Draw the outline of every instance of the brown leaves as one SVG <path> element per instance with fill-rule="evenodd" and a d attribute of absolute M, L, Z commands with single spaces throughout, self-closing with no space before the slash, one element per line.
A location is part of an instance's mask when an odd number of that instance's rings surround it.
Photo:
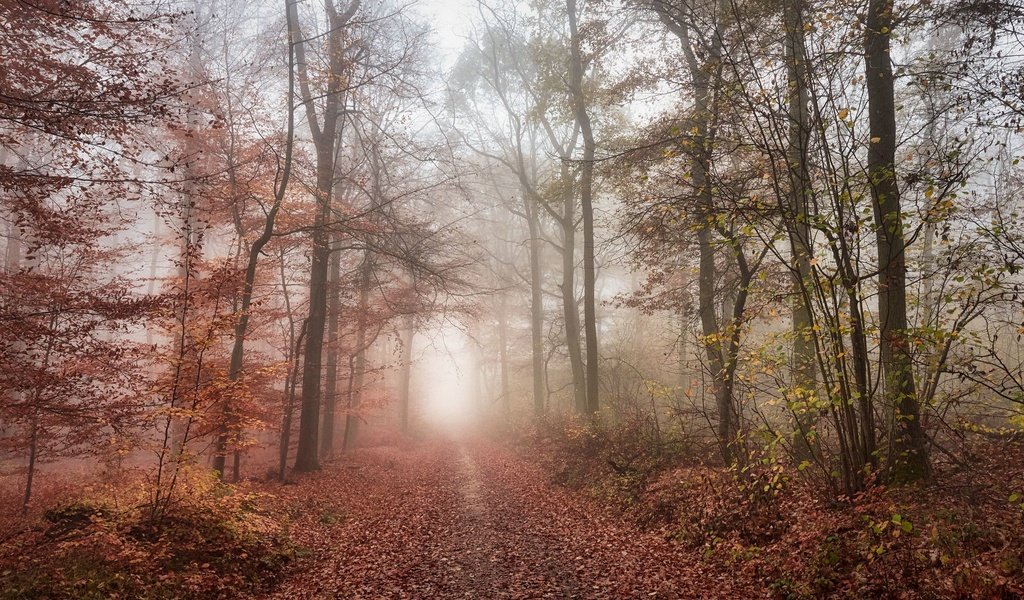
<path fill-rule="evenodd" d="M 695 562 L 691 552 L 669 544 L 655 534 L 641 533 L 594 503 L 548 483 L 544 472 L 509 451 L 486 444 L 461 446 L 448 441 L 404 451 L 383 447 L 360 452 L 352 469 L 337 465 L 286 490 L 299 517 L 297 542 L 312 549 L 312 558 L 282 585 L 276 598 L 346 597 L 351 598 L 603 598 L 645 597 L 658 598 L 751 596 L 728 577 L 707 572 Z M 325 524 L 324 514 L 343 514 L 345 518 Z"/>

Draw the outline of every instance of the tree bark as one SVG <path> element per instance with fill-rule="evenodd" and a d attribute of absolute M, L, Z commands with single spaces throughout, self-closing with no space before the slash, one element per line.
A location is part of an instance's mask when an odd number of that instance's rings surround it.
<path fill-rule="evenodd" d="M 561 174 L 563 203 L 561 220 L 562 238 L 562 280 L 561 284 L 563 315 L 567 348 L 572 376 L 575 407 L 580 414 L 586 413 L 586 374 L 583 360 L 578 307 L 576 295 L 575 273 L 576 269 L 575 239 L 576 229 L 576 201 L 571 172 L 566 155 L 562 161 Z"/>
<path fill-rule="evenodd" d="M 299 440 L 294 470 L 298 472 L 308 472 L 320 469 L 318 458 L 323 347 L 327 313 L 327 280 L 330 252 L 330 238 L 327 228 L 334 182 L 335 146 L 338 137 L 341 91 L 338 87 L 345 81 L 344 50 L 341 39 L 345 26 L 360 6 L 360 0 L 353 0 L 342 15 L 335 12 L 333 0 L 326 3 L 328 17 L 327 50 L 330 75 L 324 99 L 322 124 L 318 119 L 306 63 L 304 44 L 298 22 L 296 5 L 293 1 L 286 4 L 290 31 L 294 44 L 299 85 L 310 131 L 316 151 L 316 191 L 317 209 L 313 224 L 306 345 L 304 349 Z"/>
<path fill-rule="evenodd" d="M 506 417 L 511 411 L 511 396 L 509 380 L 508 332 L 507 298 L 506 293 L 501 293 L 499 298 L 498 317 L 499 356 L 500 368 L 500 397 Z"/>
<path fill-rule="evenodd" d="M 886 401 L 893 411 L 896 425 L 890 450 L 891 457 L 890 474 L 895 481 L 908 482 L 927 478 L 930 473 L 926 436 L 922 426 L 908 336 L 905 240 L 902 220 L 900 192 L 896 176 L 895 156 L 897 141 L 894 78 L 890 53 L 892 29 L 894 25 L 892 0 L 869 0 L 865 33 L 865 71 L 868 100 L 870 138 L 867 169 L 874 210 L 879 271 L 879 292 L 878 301 L 880 350 Z"/>
<path fill-rule="evenodd" d="M 580 174 L 580 207 L 583 221 L 584 331 L 586 350 L 586 414 L 593 415 L 599 410 L 599 357 L 596 308 L 596 271 L 593 200 L 593 185 L 596 145 L 583 84 L 584 65 L 581 46 L 582 41 L 578 25 L 577 0 L 567 0 L 566 4 L 570 35 L 570 63 L 569 86 L 572 97 L 573 112 L 580 129 L 583 142 L 583 153 Z"/>
<path fill-rule="evenodd" d="M 797 422 L 797 455 L 804 459 L 809 458 L 813 451 L 813 430 L 817 420 L 817 411 L 811 404 L 815 396 L 817 380 L 817 360 L 808 283 L 812 274 L 813 243 L 809 218 L 810 205 L 809 198 L 810 184 L 808 164 L 808 146 L 811 129 L 808 105 L 809 99 L 805 44 L 803 0 L 787 0 L 784 6 L 785 49 L 789 98 L 788 115 L 788 141 L 787 156 L 789 183 L 788 214 L 784 215 L 793 263 L 790 267 L 792 278 L 792 399 L 791 406 Z"/>
<path fill-rule="evenodd" d="M 327 353 L 325 383 L 324 411 L 322 422 L 320 456 L 326 458 L 333 454 L 336 414 L 338 374 L 338 362 L 340 353 L 339 342 L 339 326 L 341 306 L 340 295 L 340 271 L 341 253 L 336 250 L 331 253 L 329 261 L 328 278 L 329 299 L 327 331 Z"/>
<path fill-rule="evenodd" d="M 347 451 L 351 449 L 358 434 L 358 429 L 360 418 L 357 412 L 360 408 L 367 360 L 367 339 L 369 296 L 370 287 L 373 271 L 373 254 L 368 248 L 364 255 L 363 263 L 360 270 L 359 289 L 360 293 L 357 311 L 357 325 L 355 354 L 349 382 L 348 409 L 346 416 L 346 423 L 343 440 L 343 449 Z"/>
<path fill-rule="evenodd" d="M 411 385 L 413 346 L 415 334 L 415 318 L 411 315 L 407 315 L 405 321 L 401 336 L 402 347 L 399 392 L 400 423 L 403 434 L 409 434 L 409 420 L 411 399 L 410 395 Z"/>

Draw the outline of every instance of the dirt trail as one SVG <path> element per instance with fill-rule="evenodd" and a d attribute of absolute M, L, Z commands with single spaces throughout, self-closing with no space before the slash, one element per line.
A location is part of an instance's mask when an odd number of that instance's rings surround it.
<path fill-rule="evenodd" d="M 402 450 L 391 448 L 367 450 L 294 487 L 299 542 L 313 552 L 277 589 L 271 598 L 459 598 L 492 599 L 547 598 L 748 598 L 750 594 L 731 588 L 732 582 L 702 572 L 692 556 L 688 556 L 660 538 L 641 533 L 573 493 L 549 484 L 545 474 L 507 449 L 485 443 L 448 440 Z M 311 496 L 302 494 L 310 489 L 320 492 Z"/>

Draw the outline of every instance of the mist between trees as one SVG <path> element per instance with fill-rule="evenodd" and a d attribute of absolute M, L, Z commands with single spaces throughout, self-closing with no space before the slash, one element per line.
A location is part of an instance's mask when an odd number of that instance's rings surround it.
<path fill-rule="evenodd" d="M 4 73 L 0 81 L 0 217 L 6 258 L 0 280 L 0 442 L 8 484 L 18 487 L 25 511 L 50 465 L 73 459 L 147 470 L 149 514 L 159 518 L 177 498 L 183 468 L 211 469 L 227 481 L 272 464 L 275 477 L 318 470 L 322 461 L 356 446 L 365 428 L 420 429 L 425 415 L 416 395 L 444 374 L 417 368 L 418 349 L 448 327 L 470 340 L 468 376 L 474 414 L 508 424 L 573 417 L 588 423 L 631 424 L 656 448 L 682 442 L 704 461 L 742 471 L 768 453 L 829 498 L 848 497 L 874 484 L 930 481 L 940 465 L 966 465 L 971 439 L 1015 439 L 1024 425 L 1021 174 L 1024 56 L 1019 39 L 1022 8 L 1014 3 L 777 0 L 481 1 L 455 6 L 382 1 L 0 2 Z M 460 32 L 432 32 L 429 12 L 460 11 L 467 24 Z"/>

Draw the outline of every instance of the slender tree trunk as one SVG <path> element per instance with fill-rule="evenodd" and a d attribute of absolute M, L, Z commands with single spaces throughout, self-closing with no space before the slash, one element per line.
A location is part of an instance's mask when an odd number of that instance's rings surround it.
<path fill-rule="evenodd" d="M 152 233 L 153 247 L 150 254 L 149 269 L 149 274 L 146 294 L 151 297 L 156 296 L 157 286 L 157 277 L 161 251 L 162 247 L 160 242 L 162 221 L 159 211 L 153 210 L 153 228 Z M 146 327 L 146 344 L 152 346 L 154 342 L 153 329 Z"/>
<path fill-rule="evenodd" d="M 340 270 L 341 254 L 336 249 L 330 256 L 328 279 L 329 299 L 327 327 L 328 331 L 324 411 L 322 422 L 321 442 L 320 453 L 321 457 L 329 457 L 334 449 L 334 439 L 336 416 L 338 373 L 338 362 L 340 353 L 339 342 L 339 326 L 341 306 L 339 285 L 340 281 Z"/>
<path fill-rule="evenodd" d="M 879 292 L 878 301 L 880 350 L 886 400 L 893 411 L 896 424 L 890 451 L 892 455 L 891 474 L 894 480 L 903 482 L 924 479 L 930 474 L 926 437 L 922 425 L 914 378 L 912 357 L 907 333 L 906 250 L 901 211 L 900 193 L 895 171 L 895 157 L 897 140 L 893 69 L 890 55 L 892 30 L 894 25 L 892 0 L 869 0 L 865 33 L 865 70 L 869 117 L 868 175 L 873 200 L 879 268 Z"/>
<path fill-rule="evenodd" d="M 809 96 L 807 81 L 803 0 L 787 0 L 784 6 L 785 48 L 789 97 L 787 167 L 789 186 L 788 210 L 784 219 L 787 229 L 793 263 L 790 267 L 792 278 L 792 330 L 793 334 L 792 361 L 793 382 L 791 407 L 797 422 L 797 455 L 804 459 L 812 457 L 814 444 L 813 439 L 818 412 L 812 403 L 816 393 L 817 377 L 817 360 L 808 283 L 812 274 L 813 243 L 809 218 L 809 198 L 810 184 L 808 164 L 808 146 L 811 129 L 808 106 Z"/>
<path fill-rule="evenodd" d="M 586 375 L 583 359 L 578 307 L 575 288 L 576 256 L 575 252 L 576 218 L 576 203 L 571 171 L 567 159 L 562 159 L 561 174 L 563 203 L 561 223 L 562 237 L 562 280 L 561 284 L 563 315 L 565 326 L 565 336 L 572 377 L 575 408 L 581 414 L 586 413 Z"/>
<path fill-rule="evenodd" d="M 29 506 L 36 469 L 37 460 L 39 452 L 40 406 L 42 399 L 42 387 L 37 387 L 32 395 L 29 440 L 29 453 L 26 477 L 26 484 L 22 507 L 22 515 L 26 515 Z M 54 341 L 52 336 L 48 339 L 41 363 L 41 371 L 46 372 L 50 365 Z M 57 317 L 55 313 L 50 319 L 49 330 L 54 330 L 57 325 Z"/>
<path fill-rule="evenodd" d="M 583 76 L 584 68 L 576 0 L 567 0 L 566 4 L 570 33 L 570 63 L 569 86 L 573 101 L 573 110 L 583 141 L 583 152 L 580 176 L 580 205 L 583 222 L 584 330 L 586 350 L 586 414 L 595 414 L 599 409 L 599 357 L 596 306 L 596 271 L 593 200 L 593 185 L 596 145 L 587 106 L 587 101 L 583 87 Z"/>
<path fill-rule="evenodd" d="M 285 382 L 285 402 L 282 420 L 282 425 L 279 449 L 279 462 L 278 477 L 280 481 L 285 481 L 286 475 L 286 467 L 290 450 L 291 434 L 293 425 L 296 391 L 299 375 L 299 368 L 301 361 L 301 355 L 300 351 L 306 334 L 307 326 L 304 320 L 297 337 L 293 337 L 290 360 L 294 361 Z"/>
<path fill-rule="evenodd" d="M 411 397 L 410 398 L 412 367 L 413 347 L 415 332 L 415 318 L 411 315 L 405 317 L 405 321 L 401 335 L 402 350 L 399 389 L 399 403 L 401 431 L 406 435 L 409 431 L 409 421 Z"/>
<path fill-rule="evenodd" d="M 38 451 L 38 414 L 34 411 L 30 425 L 29 448 L 29 452 L 26 476 L 26 484 L 22 502 L 21 513 L 23 516 L 27 514 L 32 494 Z"/>
<path fill-rule="evenodd" d="M 727 465 L 735 461 L 734 445 L 739 430 L 730 386 L 726 381 L 728 364 L 722 342 L 723 333 L 716 312 L 717 296 L 715 286 L 717 274 L 712 228 L 713 210 L 713 193 L 708 176 L 710 165 L 709 150 L 706 146 L 707 121 L 700 117 L 697 124 L 699 141 L 703 148 L 694 154 L 691 164 L 693 182 L 698 196 L 698 216 L 700 224 L 697 234 L 699 258 L 698 291 L 699 315 L 704 336 L 709 367 L 713 378 L 713 393 L 716 400 L 718 438 L 723 459 Z M 708 91 L 705 87 L 702 91 L 706 98 Z"/>
<path fill-rule="evenodd" d="M 500 396 L 505 414 L 508 415 L 511 411 L 511 405 L 509 377 L 508 334 L 507 295 L 503 293 L 499 296 L 498 319 L 499 352 L 501 389 Z"/>
<path fill-rule="evenodd" d="M 869 367 L 870 355 L 868 349 L 866 327 L 863 312 L 863 305 L 857 285 L 852 259 L 847 250 L 845 257 L 847 268 L 845 283 L 850 309 L 850 335 L 857 403 L 857 413 L 859 413 L 859 426 L 852 407 L 846 407 L 850 423 L 854 486 L 848 490 L 860 490 L 863 486 L 863 473 L 864 467 L 876 465 L 876 440 L 874 418 L 874 408 L 869 387 Z"/>
<path fill-rule="evenodd" d="M 343 448 L 347 451 L 352 448 L 358 433 L 360 418 L 358 412 L 360 408 L 367 360 L 367 338 L 369 299 L 370 286 L 374 267 L 372 253 L 368 248 L 364 255 L 363 263 L 360 270 L 359 293 L 355 354 L 349 379 L 348 408 L 343 443 Z"/>
<path fill-rule="evenodd" d="M 661 0 L 654 0 L 653 7 L 660 19 L 678 38 L 686 61 L 693 90 L 694 103 L 692 151 L 690 155 L 691 176 L 696 204 L 698 260 L 698 311 L 718 415 L 717 434 L 723 459 L 727 465 L 735 461 L 734 445 L 739 431 L 738 414 L 732 398 L 731 385 L 726 383 L 728 363 L 722 343 L 723 333 L 717 317 L 715 284 L 717 280 L 713 231 L 715 214 L 714 192 L 711 186 L 712 151 L 714 143 L 711 133 L 715 112 L 713 105 L 714 95 L 720 84 L 722 37 L 716 20 L 711 31 L 706 34 L 709 39 L 702 56 L 698 56 L 690 37 L 691 17 L 677 8 Z M 718 18 L 729 10 L 724 2 L 718 2 Z"/>
<path fill-rule="evenodd" d="M 249 248 L 240 305 L 234 330 L 233 344 L 229 367 L 229 380 L 233 382 L 240 378 L 243 367 L 245 338 L 247 333 L 258 262 L 263 249 L 272 238 L 275 222 L 286 192 L 290 177 L 294 136 L 294 42 L 289 38 L 288 49 L 288 80 L 286 132 L 285 150 L 280 181 L 276 182 L 275 193 L 273 203 L 267 214 L 262 232 Z M 225 405 L 225 421 L 218 436 L 213 466 L 218 475 L 223 476 L 225 464 L 225 455 L 229 434 L 228 429 L 232 415 L 230 405 Z M 234 480 L 238 479 L 240 467 L 240 458 L 236 451 L 234 466 Z M 240 237 L 245 232 L 239 231 Z"/>
<path fill-rule="evenodd" d="M 542 285 L 543 281 L 542 263 L 542 243 L 537 211 L 538 207 L 529 205 L 528 195 L 524 193 L 523 198 L 524 209 L 528 217 L 527 221 L 530 235 L 529 248 L 531 301 L 530 305 L 531 327 L 531 358 L 533 393 L 533 407 L 535 416 L 541 416 L 544 411 L 545 387 L 545 368 L 543 341 L 544 314 Z"/>
<path fill-rule="evenodd" d="M 8 227 L 8 233 L 6 241 L 4 269 L 7 274 L 13 275 L 20 271 L 21 267 L 22 243 L 21 231 L 14 222 L 14 219 L 10 219 Z M 0 438 L 6 437 L 9 427 L 12 434 L 16 425 L 11 424 L 10 426 L 4 422 L 0 422 Z M 0 166 L 5 166 L 6 160 L 6 153 L 0 148 Z M 24 350 L 25 344 L 19 341 L 15 344 L 14 348 L 15 352 L 20 352 Z M 19 391 L 15 397 L 16 401 L 20 400 L 25 396 Z"/>
<path fill-rule="evenodd" d="M 677 363 L 678 373 L 678 385 L 680 389 L 679 398 L 682 399 L 685 395 L 690 386 L 690 374 L 688 341 L 689 333 L 689 321 L 688 310 L 684 309 L 679 312 L 678 318 L 679 320 L 679 334 Z"/>

